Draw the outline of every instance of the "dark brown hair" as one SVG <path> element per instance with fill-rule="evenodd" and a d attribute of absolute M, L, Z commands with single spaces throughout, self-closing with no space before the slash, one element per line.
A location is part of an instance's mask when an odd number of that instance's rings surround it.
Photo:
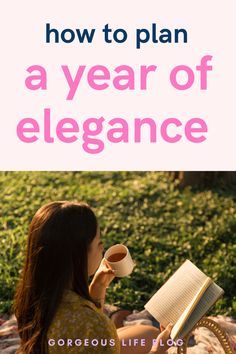
<path fill-rule="evenodd" d="M 89 246 L 96 235 L 97 229 L 97 220 L 95 215 L 91 209 L 87 204 L 61 201 L 56 201 L 43 206 L 36 212 L 30 225 L 28 240 L 26 257 L 21 279 L 16 292 L 14 305 L 14 309 L 18 323 L 19 334 L 21 339 L 20 353 L 44 354 L 48 352 L 47 347 L 47 332 L 61 300 L 64 290 L 68 287 L 84 298 L 92 301 L 89 295 L 88 282 L 88 261 L 87 257 Z"/>

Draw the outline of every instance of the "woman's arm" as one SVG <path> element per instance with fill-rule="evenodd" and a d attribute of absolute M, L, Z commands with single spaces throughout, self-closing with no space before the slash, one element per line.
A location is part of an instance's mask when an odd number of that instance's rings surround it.
<path fill-rule="evenodd" d="M 156 342 L 151 349 L 151 351 L 147 354 L 164 354 L 169 348 L 169 346 L 167 344 L 168 339 L 170 338 L 170 334 L 173 326 L 174 325 L 170 324 L 164 329 L 161 325 L 161 329 L 162 331 L 158 336 L 156 340 Z"/>
<path fill-rule="evenodd" d="M 99 302 L 101 304 L 102 310 L 104 305 L 106 294 L 106 290 L 109 285 L 114 278 L 114 272 L 106 261 L 107 260 L 103 259 L 93 278 L 91 283 L 89 287 L 89 292 L 91 297 L 95 302 Z"/>
<path fill-rule="evenodd" d="M 101 309 L 103 310 L 104 305 L 105 301 L 106 293 L 106 287 L 100 285 L 92 282 L 90 285 L 89 290 L 90 295 L 93 300 L 97 303 L 101 304 Z"/>

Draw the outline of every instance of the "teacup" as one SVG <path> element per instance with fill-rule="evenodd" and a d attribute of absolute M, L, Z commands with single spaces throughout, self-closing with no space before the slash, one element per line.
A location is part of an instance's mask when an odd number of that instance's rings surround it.
<path fill-rule="evenodd" d="M 118 244 L 111 246 L 105 253 L 104 257 L 108 263 L 115 272 L 115 276 L 118 277 L 123 277 L 127 276 L 132 273 L 133 269 L 135 265 L 131 257 L 130 253 L 128 249 L 125 245 L 121 244 Z"/>

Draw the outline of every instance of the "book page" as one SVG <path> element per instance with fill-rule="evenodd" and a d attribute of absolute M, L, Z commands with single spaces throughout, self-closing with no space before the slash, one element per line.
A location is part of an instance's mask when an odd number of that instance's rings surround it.
<path fill-rule="evenodd" d="M 186 260 L 182 265 L 167 281 L 148 302 L 145 307 L 151 314 L 154 317 L 164 326 L 167 326 L 169 322 L 175 324 L 186 308 L 190 304 L 204 282 L 206 280 L 207 276 L 201 271 L 190 261 Z"/>
<path fill-rule="evenodd" d="M 194 326 L 206 313 L 223 294 L 224 293 L 223 289 L 216 284 L 212 283 L 205 292 L 199 301 L 197 305 L 194 310 L 185 323 L 185 324 L 182 330 L 178 335 L 179 338 L 184 338 L 184 336 L 190 332 Z"/>
<path fill-rule="evenodd" d="M 206 278 L 206 279 L 202 286 L 196 294 L 190 303 L 186 308 L 175 324 L 171 332 L 171 338 L 174 339 L 178 338 L 179 333 L 180 333 L 185 325 L 186 322 L 192 313 L 195 309 L 201 298 L 207 289 L 213 282 L 211 278 L 207 277 Z"/>

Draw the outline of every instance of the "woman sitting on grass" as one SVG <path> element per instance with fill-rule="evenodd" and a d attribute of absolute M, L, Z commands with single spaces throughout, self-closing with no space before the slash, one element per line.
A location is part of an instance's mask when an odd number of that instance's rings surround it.
<path fill-rule="evenodd" d="M 59 201 L 50 203 L 40 208 L 35 215 L 30 225 L 26 258 L 22 276 L 16 292 L 14 309 L 17 318 L 21 345 L 18 353 L 44 354 L 49 353 L 109 353 L 147 353 L 151 350 L 155 353 L 164 353 L 166 349 L 166 342 L 169 337 L 171 328 L 169 325 L 161 334 L 155 327 L 143 325 L 124 327 L 117 329 L 112 321 L 103 312 L 106 289 L 114 278 L 114 274 L 103 257 L 103 248 L 96 216 L 88 205 L 80 203 L 63 202 Z M 127 343 L 128 339 L 137 341 L 139 346 L 122 346 L 122 341 Z M 90 275 L 94 275 L 90 285 L 87 283 Z M 157 344 L 152 347 L 152 341 L 157 338 Z M 141 346 L 141 338 L 145 342 L 145 346 Z"/>

